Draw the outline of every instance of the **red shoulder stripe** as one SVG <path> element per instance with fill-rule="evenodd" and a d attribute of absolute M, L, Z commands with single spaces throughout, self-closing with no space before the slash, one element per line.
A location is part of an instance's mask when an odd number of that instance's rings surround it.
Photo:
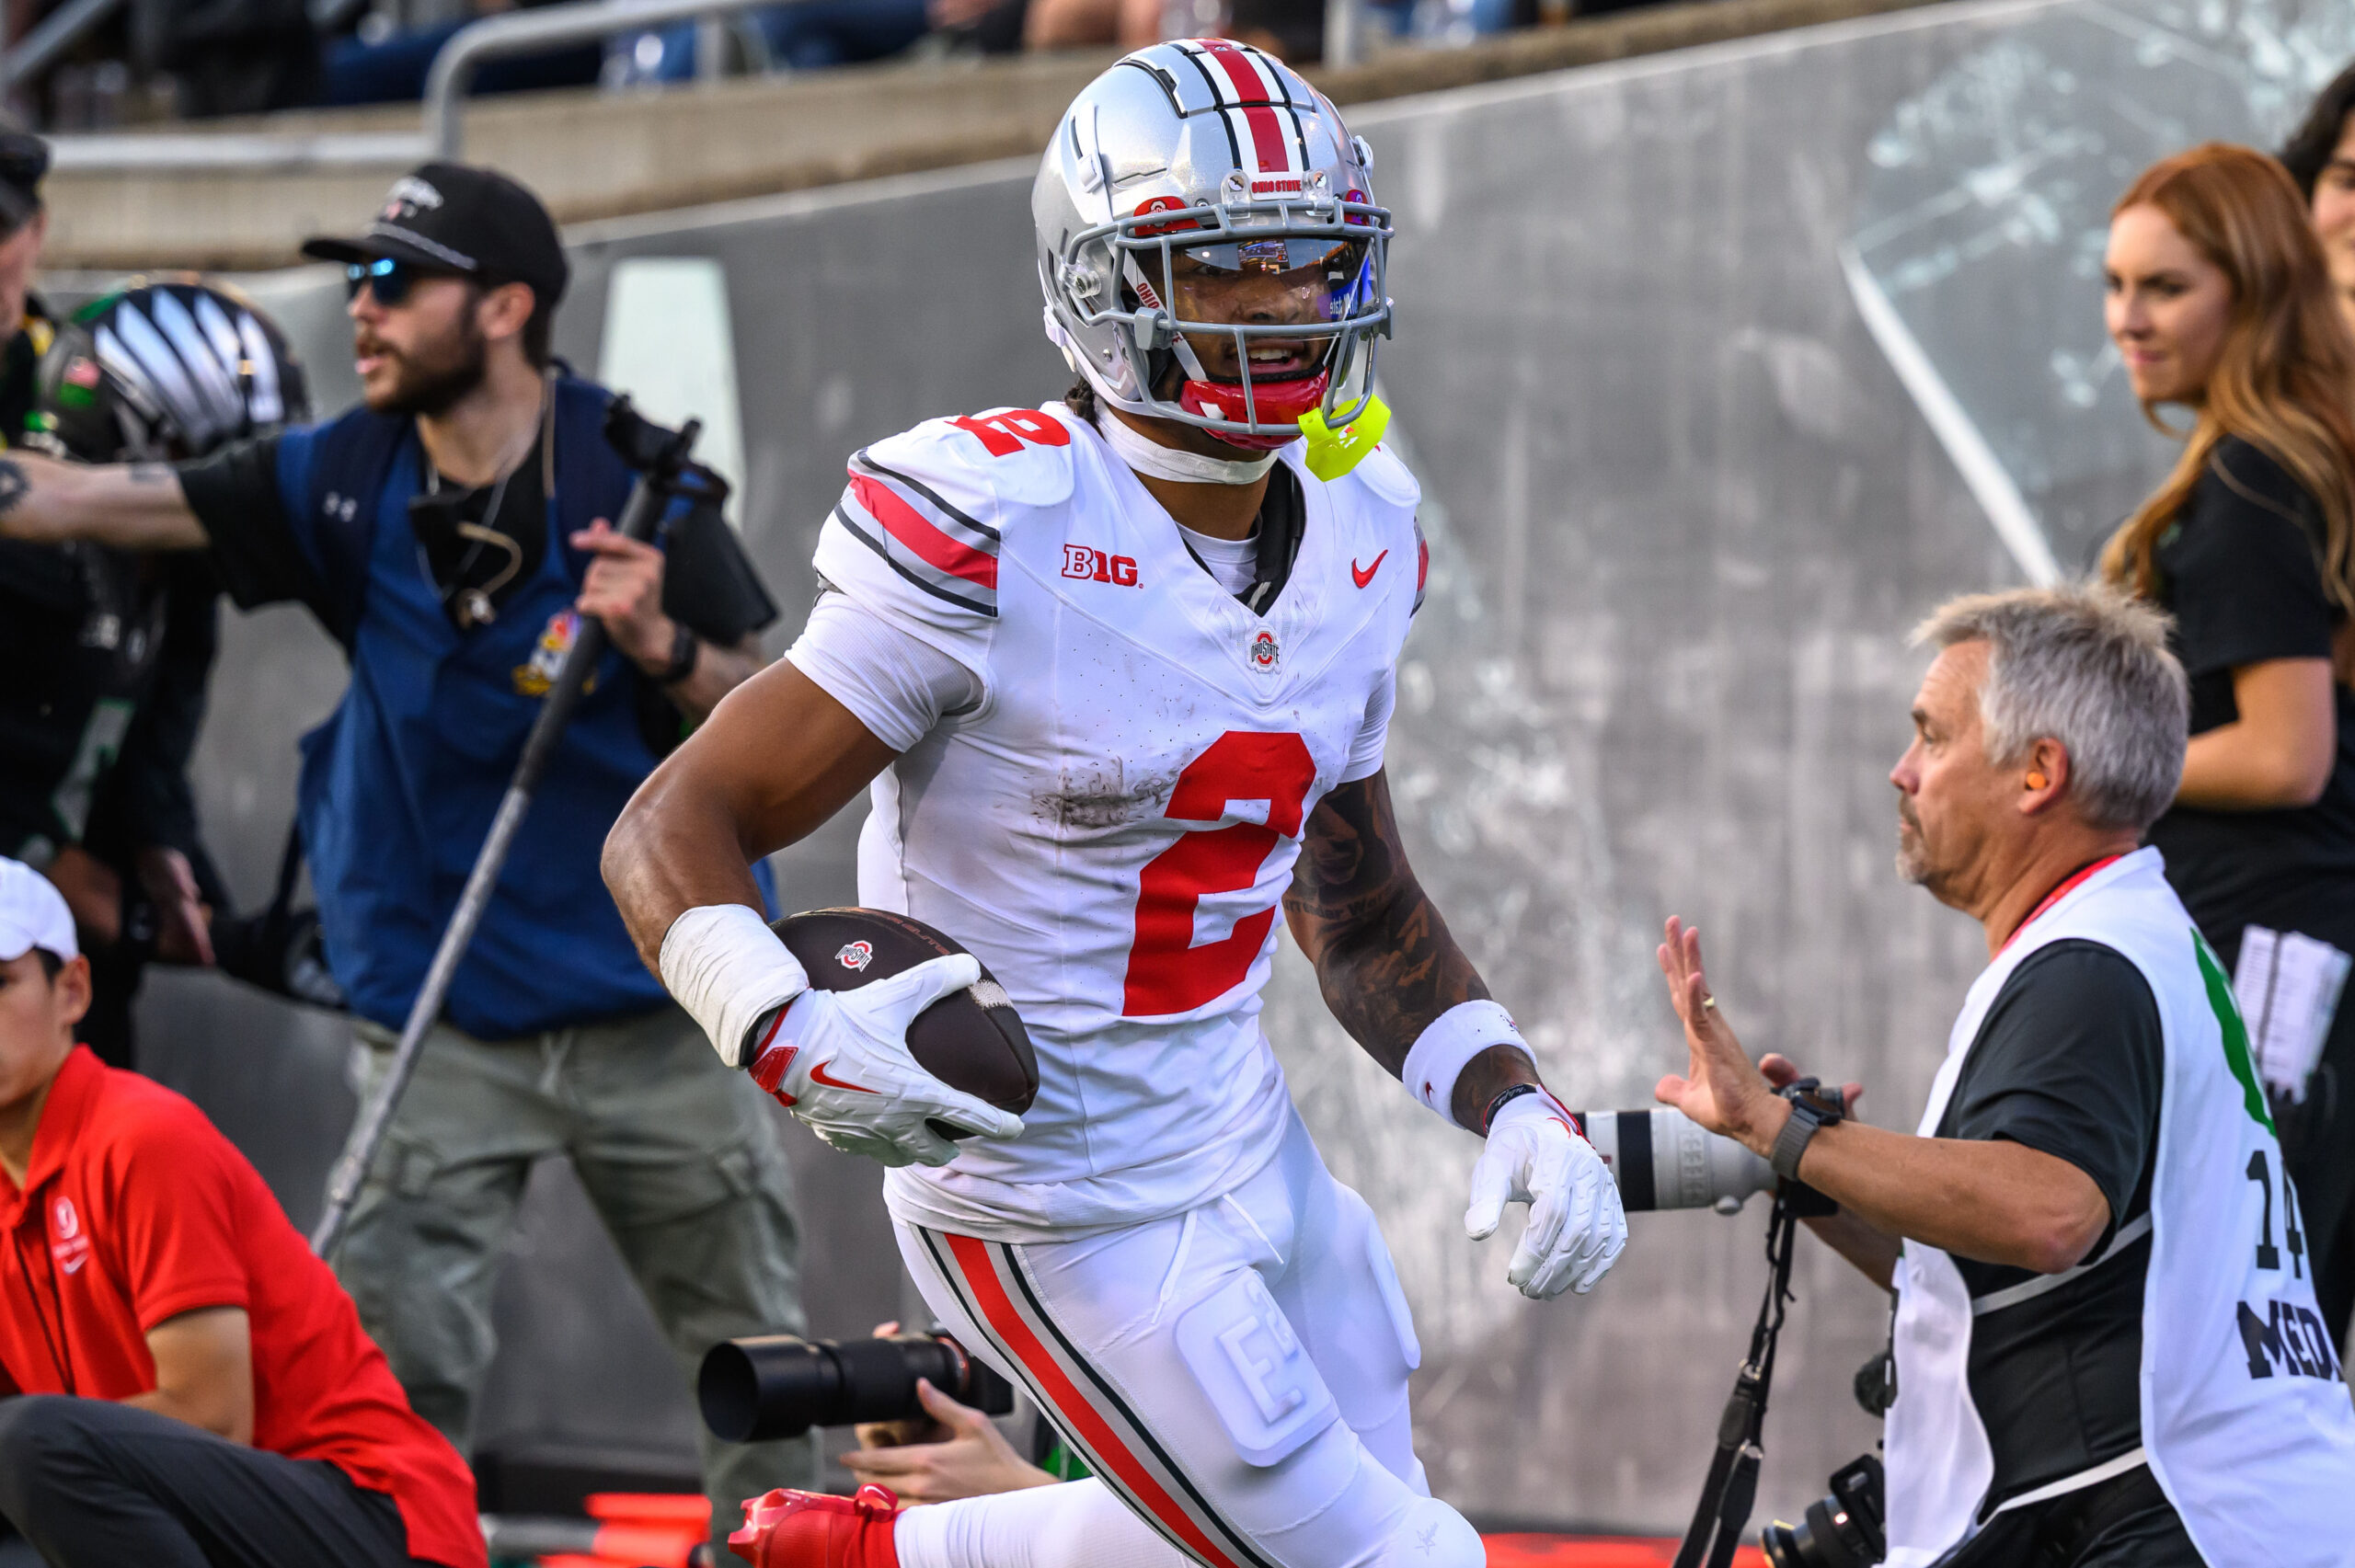
<path fill-rule="evenodd" d="M 858 502 L 894 539 L 933 567 L 994 592 L 996 587 L 997 565 L 996 557 L 951 538 L 903 499 L 888 483 L 854 471 L 850 475 L 850 486 Z"/>

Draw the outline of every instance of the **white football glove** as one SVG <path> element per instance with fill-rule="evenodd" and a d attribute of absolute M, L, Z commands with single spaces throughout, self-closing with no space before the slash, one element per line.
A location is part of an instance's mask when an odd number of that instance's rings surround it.
<path fill-rule="evenodd" d="M 750 1044 L 752 1077 L 833 1148 L 874 1158 L 887 1166 L 948 1164 L 958 1155 L 957 1145 L 926 1125 L 929 1117 L 986 1137 L 1016 1138 L 1024 1130 L 1021 1119 L 943 1082 L 916 1063 L 904 1042 L 909 1024 L 931 1003 L 975 983 L 982 974 L 978 959 L 960 953 L 932 959 L 901 973 L 844 991 L 804 990 L 761 1024 Z"/>
<path fill-rule="evenodd" d="M 1628 1235 L 1616 1184 L 1597 1151 L 1573 1129 L 1568 1115 L 1550 1093 L 1519 1095 L 1499 1109 L 1475 1171 L 1465 1227 L 1473 1240 L 1484 1240 L 1499 1229 L 1507 1202 L 1529 1203 L 1527 1220 L 1508 1270 L 1508 1280 L 1532 1299 L 1550 1299 L 1568 1288 L 1582 1295 L 1591 1290 L 1621 1253 Z"/>

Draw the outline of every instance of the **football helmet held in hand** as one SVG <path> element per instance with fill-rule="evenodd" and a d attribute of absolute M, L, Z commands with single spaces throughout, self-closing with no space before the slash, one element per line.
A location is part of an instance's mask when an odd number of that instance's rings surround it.
<path fill-rule="evenodd" d="M 310 418 L 304 372 L 281 332 L 256 305 L 223 284 L 190 280 L 162 282 L 142 280 L 86 304 L 61 326 L 39 367 L 37 420 L 63 455 L 92 463 L 174 461 L 205 456 L 236 440 L 266 434 Z"/>

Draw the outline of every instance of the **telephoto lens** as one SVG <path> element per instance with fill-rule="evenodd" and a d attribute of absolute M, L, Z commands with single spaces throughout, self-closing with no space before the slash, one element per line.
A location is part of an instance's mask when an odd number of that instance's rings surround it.
<path fill-rule="evenodd" d="M 915 1385 L 921 1378 L 952 1399 L 993 1415 L 1009 1414 L 1014 1407 L 1011 1385 L 945 1334 L 934 1333 L 815 1342 L 790 1335 L 754 1336 L 721 1342 L 706 1353 L 698 1374 L 698 1401 L 706 1426 L 723 1442 L 746 1443 L 800 1436 L 812 1427 L 909 1419 L 924 1415 Z"/>
<path fill-rule="evenodd" d="M 1773 1568 L 1864 1568 L 1882 1562 L 1886 1551 L 1883 1494 L 1883 1469 L 1878 1457 L 1866 1454 L 1830 1478 L 1831 1495 L 1808 1505 L 1803 1523 L 1795 1528 L 1777 1519 L 1762 1532 L 1761 1545 Z"/>
<path fill-rule="evenodd" d="M 1731 1139 L 1710 1133 L 1675 1109 L 1662 1107 L 1645 1111 L 1573 1113 L 1574 1117 L 1617 1182 L 1623 1210 L 1632 1212 L 1712 1207 L 1724 1215 L 1737 1213 L 1751 1193 L 1773 1191 L 1777 1182 L 1768 1162 Z"/>

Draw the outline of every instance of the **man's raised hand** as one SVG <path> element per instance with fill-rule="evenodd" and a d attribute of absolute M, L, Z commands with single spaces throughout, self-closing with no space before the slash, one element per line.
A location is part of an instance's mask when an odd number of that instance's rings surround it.
<path fill-rule="evenodd" d="M 1718 1008 L 1704 971 L 1698 933 L 1671 916 L 1658 956 L 1672 1004 L 1683 1026 L 1689 1055 L 1687 1074 L 1664 1076 L 1656 1086 L 1655 1096 L 1709 1131 L 1734 1139 L 1764 1156 L 1788 1113 L 1760 1070 L 1749 1059 Z"/>

